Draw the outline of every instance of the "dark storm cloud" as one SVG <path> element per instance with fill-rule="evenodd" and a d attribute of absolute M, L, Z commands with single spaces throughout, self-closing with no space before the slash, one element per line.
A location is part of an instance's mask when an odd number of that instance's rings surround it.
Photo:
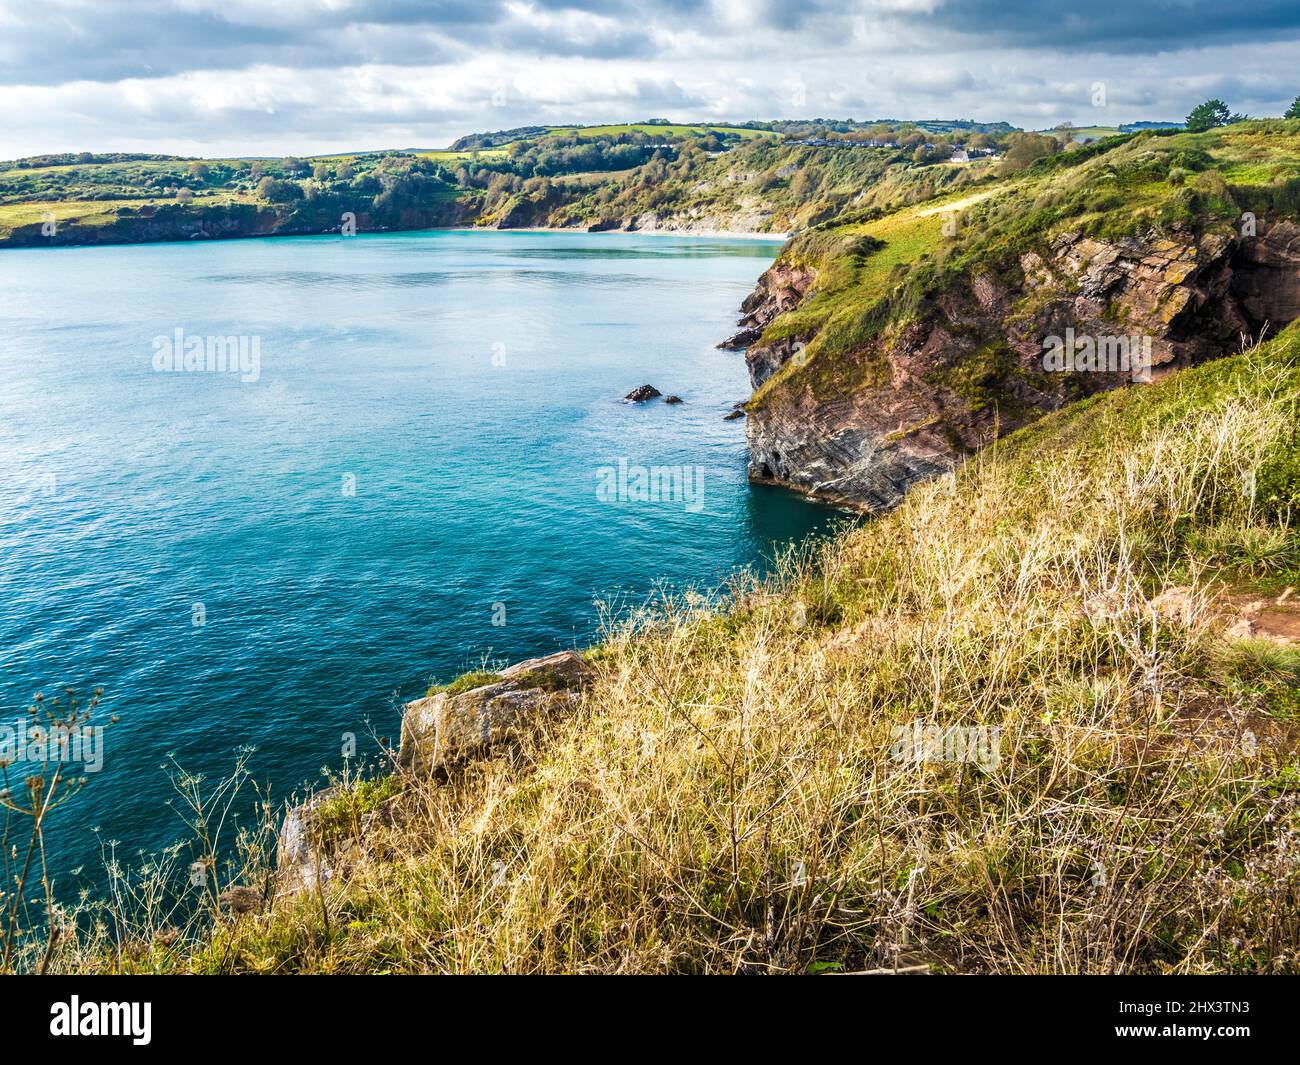
<path fill-rule="evenodd" d="M 540 15 L 576 15 L 537 25 L 513 16 L 505 0 L 362 0 L 342 6 L 321 4 L 213 4 L 210 9 L 179 8 L 161 0 L 137 0 L 89 5 L 61 0 L 47 0 L 43 5 L 0 0 L 0 83 L 50 85 L 79 80 L 116 81 L 124 78 L 165 76 L 191 70 L 243 69 L 260 64 L 301 69 L 363 64 L 430 65 L 447 62 L 483 48 L 515 50 L 529 54 L 609 58 L 651 55 L 654 14 L 631 2 L 587 0 L 536 0 L 527 6 Z M 700 6 L 689 0 L 661 5 L 668 18 L 688 16 Z"/>
<path fill-rule="evenodd" d="M 1300 37 L 1300 4 L 1295 0 L 1244 0 L 1234 3 L 1212 0 L 1038 0 L 1022 4 L 1003 0 L 946 0 L 930 11 L 899 13 L 899 22 L 948 34 L 967 36 L 986 46 L 1047 48 L 1067 53 L 1074 51 L 1153 53 L 1184 48 L 1257 41 L 1263 42 Z"/>
<path fill-rule="evenodd" d="M 650 58 L 664 53 L 660 33 L 694 32 L 718 40 L 730 40 L 742 54 L 751 35 L 783 36 L 790 51 L 842 46 L 855 18 L 903 31 L 902 45 L 919 51 L 940 47 L 1040 48 L 1062 52 L 1154 53 L 1183 47 L 1300 38 L 1300 4 L 1295 0 L 1251 0 L 1227 6 L 1219 0 L 1036 0 L 1020 3 L 1004 0 L 799 0 L 529 0 L 358 0 L 343 4 L 316 2 L 261 4 L 246 0 L 178 5 L 167 0 L 125 0 L 89 4 L 75 0 L 0 0 L 0 84 L 53 85 L 75 80 L 114 81 L 126 78 L 163 76 L 194 70 L 238 70 L 261 64 L 300 69 L 380 64 L 423 66 L 452 62 L 489 49 L 526 55 L 607 59 Z"/>

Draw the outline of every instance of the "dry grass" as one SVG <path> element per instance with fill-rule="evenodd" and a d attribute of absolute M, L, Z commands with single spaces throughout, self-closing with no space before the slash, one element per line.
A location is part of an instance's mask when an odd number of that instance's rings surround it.
<path fill-rule="evenodd" d="M 150 947 L 125 968 L 209 972 L 808 972 L 926 966 L 932 971 L 1159 973 L 1300 971 L 1300 775 L 1289 718 L 1266 714 L 1257 698 L 1279 675 L 1269 656 L 1237 654 L 1227 677 L 1223 623 L 1209 607 L 1209 573 L 1195 551 L 1209 530 L 1265 530 L 1296 543 L 1291 513 L 1255 490 L 1261 473 L 1293 459 L 1300 336 L 1295 330 L 1267 346 L 1150 386 L 1088 400 L 1017 435 L 952 478 L 916 489 L 900 511 L 789 561 L 779 582 L 741 588 L 731 609 L 684 599 L 620 620 L 590 656 L 598 677 L 573 716 L 541 724 L 519 752 L 470 766 L 447 781 L 402 780 L 351 825 L 333 859 L 338 872 L 323 892 L 284 897 L 216 925 L 197 941 Z M 996 729 L 997 766 L 895 757 L 896 731 L 922 724 Z M 91 935 L 60 955 L 59 968 L 104 967 Z M 1177 585 L 1176 610 L 1154 602 Z"/>

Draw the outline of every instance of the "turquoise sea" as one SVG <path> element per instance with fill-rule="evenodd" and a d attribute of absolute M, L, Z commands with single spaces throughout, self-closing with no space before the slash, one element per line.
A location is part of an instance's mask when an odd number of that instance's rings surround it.
<path fill-rule="evenodd" d="M 121 717 L 105 736 L 102 768 L 51 826 L 51 865 L 65 887 L 102 877 L 101 849 L 111 840 L 127 861 L 175 841 L 183 827 L 169 806 L 168 759 L 215 779 L 233 767 L 236 748 L 252 745 L 252 774 L 281 797 L 342 763 L 344 734 L 355 733 L 362 758 L 376 751 L 369 733 L 396 738 L 400 702 L 487 659 L 499 663 L 589 642 L 598 629 L 597 599 L 634 606 L 663 586 L 710 588 L 741 567 L 764 568 L 776 546 L 826 529 L 837 513 L 745 480 L 744 422 L 722 416 L 750 391 L 741 355 L 713 349 L 779 245 L 765 241 L 621 235 L 454 231 L 0 252 L 0 724 L 17 725 L 36 692 L 104 687 L 104 711 Z M 245 354 L 243 369 L 203 369 L 209 337 Z M 200 366 L 166 369 L 178 332 L 204 346 Z M 685 402 L 628 405 L 620 397 L 645 382 Z"/>

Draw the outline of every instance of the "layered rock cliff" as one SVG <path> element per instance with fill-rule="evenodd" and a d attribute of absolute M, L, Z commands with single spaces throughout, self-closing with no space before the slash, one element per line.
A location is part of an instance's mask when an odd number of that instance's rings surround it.
<path fill-rule="evenodd" d="M 878 512 L 894 507 L 912 484 L 945 472 L 1000 435 L 1085 395 L 1158 377 L 1163 371 L 1231 353 L 1300 316 L 1300 228 L 1287 218 L 1240 230 L 1224 225 L 1151 231 L 1115 240 L 1066 231 L 1015 257 L 1010 269 L 989 267 L 925 289 L 903 312 L 891 307 L 865 344 L 830 354 L 815 347 L 821 327 L 800 328 L 799 311 L 817 297 L 819 270 L 778 260 L 742 307 L 744 339 L 758 337 L 745 352 L 754 388 L 747 426 L 751 478 Z M 1052 337 L 1091 343 L 1103 368 L 1059 371 L 1044 360 Z M 1113 357 L 1129 350 L 1137 361 L 1149 351 L 1150 374 Z"/>

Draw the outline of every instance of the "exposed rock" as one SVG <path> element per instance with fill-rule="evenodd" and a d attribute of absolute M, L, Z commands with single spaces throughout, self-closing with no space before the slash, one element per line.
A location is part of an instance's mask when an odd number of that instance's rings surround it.
<path fill-rule="evenodd" d="M 749 406 L 750 476 L 839 502 L 854 502 L 876 512 L 896 506 L 913 483 L 944 473 L 995 438 L 1088 394 L 1130 384 L 1135 375 L 1123 372 L 1049 373 L 1043 367 L 1044 340 L 1073 328 L 1077 335 L 1149 337 L 1154 371 L 1193 364 L 1239 349 L 1241 335 L 1258 336 L 1267 321 L 1275 331 L 1300 314 L 1300 229 L 1283 220 L 1255 237 L 1238 237 L 1222 231 L 1108 241 L 1077 234 L 1064 234 L 1046 247 L 1022 256 L 1016 276 L 973 275 L 955 289 L 932 294 L 916 316 L 897 329 L 883 331 L 862 351 L 838 357 L 834 368 L 808 363 L 820 373 L 792 369 Z M 810 289 L 812 275 L 776 264 L 741 308 L 762 328 Z M 801 359 L 811 335 L 751 346 L 745 355 L 756 390 L 791 359 Z"/>
<path fill-rule="evenodd" d="M 426 774 L 445 769 L 456 763 L 509 742 L 530 722 L 571 707 L 589 675 L 589 668 L 575 652 L 567 651 L 519 663 L 499 673 L 497 680 L 451 696 L 444 691 L 406 704 L 403 715 L 398 763 L 402 770 Z"/>
<path fill-rule="evenodd" d="M 747 333 L 753 334 L 746 346 L 746 361 L 754 387 L 758 387 L 782 364 L 804 346 L 802 340 L 784 340 L 765 347 L 757 343 L 766 327 L 778 316 L 799 306 L 811 288 L 815 278 L 815 272 L 810 268 L 792 266 L 779 260 L 760 277 L 754 292 L 742 302 L 741 332 L 734 337 Z"/>
<path fill-rule="evenodd" d="M 663 395 L 660 391 L 648 384 L 645 384 L 636 388 L 624 397 L 624 402 L 642 402 Z"/>
<path fill-rule="evenodd" d="M 327 884 L 333 875 L 333 865 L 312 842 L 317 811 L 338 793 L 336 787 L 322 790 L 300 805 L 287 810 L 279 833 L 277 851 L 277 887 L 282 891 L 291 893 L 305 889 L 314 889 L 319 881 Z"/>
<path fill-rule="evenodd" d="M 741 329 L 716 345 L 716 348 L 724 350 L 743 350 L 759 339 L 762 330 L 753 327 L 746 327 Z"/>
<path fill-rule="evenodd" d="M 664 402 L 667 404 L 680 404 L 684 402 L 680 397 L 674 394 L 670 394 L 665 397 Z"/>
<path fill-rule="evenodd" d="M 1244 237 L 1240 240 L 1230 282 L 1233 293 L 1240 300 L 1249 316 L 1255 321 L 1268 322 L 1276 329 L 1300 316 L 1300 227 L 1288 220 L 1284 220 L 1253 238 Z"/>
<path fill-rule="evenodd" d="M 745 416 L 745 410 L 741 407 L 737 406 L 725 415 L 723 420 L 736 420 Z"/>

